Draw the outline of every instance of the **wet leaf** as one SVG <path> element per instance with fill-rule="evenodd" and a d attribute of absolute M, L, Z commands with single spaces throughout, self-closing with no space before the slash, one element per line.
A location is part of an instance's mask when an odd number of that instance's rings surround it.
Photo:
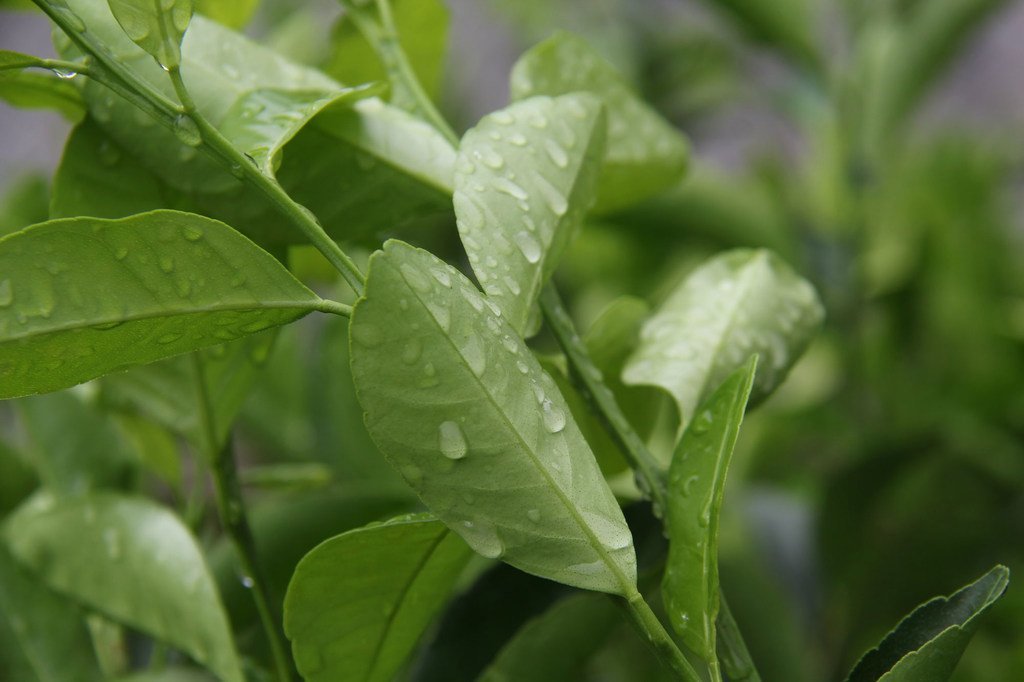
<path fill-rule="evenodd" d="M 581 588 L 623 594 L 635 589 L 635 557 L 631 536 L 619 508 L 556 387 L 497 308 L 460 273 L 428 253 L 391 240 L 371 260 L 366 295 L 356 305 L 350 329 L 353 376 L 369 430 L 381 450 L 432 511 L 482 555 L 503 560 L 527 572 Z"/>
<path fill-rule="evenodd" d="M 200 216 L 172 211 L 156 211 L 116 221 L 85 218 L 49 221 L 0 239 L 0 348 L 3 352 L 0 368 L 0 398 L 56 390 L 118 370 L 239 338 L 298 318 L 317 308 L 323 301 L 292 277 L 282 265 L 228 226 Z"/>
<path fill-rule="evenodd" d="M 456 165 L 454 203 L 459 232 L 474 271 L 487 296 L 496 303 L 517 333 L 524 333 L 541 288 L 554 272 L 560 257 L 591 206 L 600 166 L 605 126 L 601 103 L 595 98 L 581 93 L 554 98 L 536 96 L 486 116 L 462 138 Z"/>
<path fill-rule="evenodd" d="M 140 47 L 155 58 L 160 65 L 167 69 L 175 68 L 180 64 L 181 54 L 180 45 L 193 13 L 193 0 L 107 0 L 110 10 L 129 38 Z"/>

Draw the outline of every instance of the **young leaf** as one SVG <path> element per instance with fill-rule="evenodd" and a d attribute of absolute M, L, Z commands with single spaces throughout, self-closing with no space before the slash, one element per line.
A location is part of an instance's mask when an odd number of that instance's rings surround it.
<path fill-rule="evenodd" d="M 686 168 L 689 153 L 686 138 L 640 99 L 620 74 L 582 39 L 567 33 L 558 33 L 524 54 L 513 68 L 510 85 L 513 101 L 537 95 L 558 95 L 585 90 L 602 98 L 607 108 L 608 135 L 603 165 L 598 186 L 596 212 L 618 209 L 655 194 L 681 179 Z"/>
<path fill-rule="evenodd" d="M 13 70 L 19 70 L 31 67 L 37 67 L 44 66 L 45 61 L 41 58 L 8 50 L 4 50 L 0 49 L 0 71 Z"/>
<path fill-rule="evenodd" d="M 489 115 L 463 136 L 456 164 L 454 202 L 458 228 L 473 270 L 485 291 L 520 335 L 526 331 L 532 306 L 593 201 L 603 148 L 605 123 L 600 101 L 584 93 L 553 98 L 536 96 Z"/>
<path fill-rule="evenodd" d="M 0 670 L 4 671 L 5 679 L 27 682 L 61 682 L 72 679 L 88 682 L 100 682 L 104 679 L 95 656 L 90 638 L 81 614 L 73 602 L 55 595 L 17 563 L 4 546 L 0 544 Z"/>
<path fill-rule="evenodd" d="M 847 682 L 938 682 L 949 679 L 978 626 L 980 617 L 1001 597 L 1009 582 L 1009 570 L 1003 566 L 997 566 L 973 583 L 964 587 L 949 597 L 937 597 L 918 607 L 884 638 L 878 647 L 865 654 L 847 678 Z"/>
<path fill-rule="evenodd" d="M 295 570 L 285 601 L 285 630 L 291 641 L 298 669 L 306 681 L 359 682 L 385 682 L 393 678 L 434 616 L 438 613 L 473 553 L 462 540 L 430 515 L 413 515 L 347 532 L 328 540 L 306 555 Z"/>
<path fill-rule="evenodd" d="M 213 582 L 197 544 L 179 519 L 166 509 L 146 500 L 103 493 L 55 501 L 42 497 L 24 506 L 6 522 L 5 534 L 12 553 L 54 589 L 67 594 L 115 620 L 146 632 L 180 649 L 215 672 L 225 682 L 242 682 L 243 677 L 229 627 Z"/>
<path fill-rule="evenodd" d="M 691 421 L 699 403 L 751 354 L 760 354 L 761 364 L 752 392 L 751 401 L 756 402 L 770 394 L 781 382 L 808 344 L 822 321 L 823 311 L 813 287 L 776 256 L 768 251 L 737 249 L 713 258 L 693 272 L 669 297 L 654 316 L 643 326 L 640 343 L 622 371 L 625 383 L 659 386 L 667 390 L 675 399 L 680 411 L 681 426 Z"/>
<path fill-rule="evenodd" d="M 718 549 L 718 526 L 727 473 L 747 402 L 755 378 L 756 356 L 724 381 L 700 407 L 700 415 L 691 421 L 674 453 L 669 474 L 669 490 L 666 526 L 670 540 L 669 555 L 662 589 L 670 622 L 687 646 L 709 662 L 716 660 L 715 625 L 719 610 Z"/>
<path fill-rule="evenodd" d="M 181 56 L 180 45 L 193 13 L 193 0 L 108 0 L 110 10 L 129 38 L 158 61 L 163 68 L 170 69 L 177 67 L 180 63 Z"/>
<path fill-rule="evenodd" d="M 499 316 L 500 310 L 457 271 L 428 253 L 391 240 L 371 258 L 366 294 L 356 305 L 350 326 L 353 377 L 369 430 L 381 450 L 431 510 L 482 555 L 503 560 L 527 572 L 582 588 L 626 595 L 635 588 L 636 567 L 632 539 L 621 512 L 560 394 L 511 326 Z"/>
<path fill-rule="evenodd" d="M 15 107 L 53 109 L 72 122 L 80 121 L 85 112 L 85 105 L 80 90 L 65 79 L 53 74 L 32 72 L 12 69 L 0 71 L 0 99 Z"/>
<path fill-rule="evenodd" d="M 621 614 L 609 599 L 589 594 L 578 594 L 561 600 L 545 613 L 526 624 L 505 646 L 495 660 L 479 678 L 479 682 L 508 682 L 520 680 L 535 682 L 560 682 L 582 678 L 583 665 L 599 649 L 614 627 L 621 623 Z"/>
<path fill-rule="evenodd" d="M 171 211 L 157 211 L 120 220 L 72 219 L 44 222 L 0 239 L 0 398 L 50 391 L 80 383 L 103 374 L 234 339 L 297 319 L 322 305 L 323 301 L 291 276 L 281 264 L 225 224 L 199 216 Z"/>

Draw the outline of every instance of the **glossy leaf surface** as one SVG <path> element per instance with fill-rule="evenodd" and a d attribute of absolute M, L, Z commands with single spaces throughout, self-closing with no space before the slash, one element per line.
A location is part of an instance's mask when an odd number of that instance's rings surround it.
<path fill-rule="evenodd" d="M 178 648 L 213 670 L 224 682 L 241 682 L 243 678 L 228 625 L 215 587 L 196 542 L 178 518 L 164 508 L 146 500 L 107 494 L 100 494 L 55 501 L 39 497 L 9 518 L 4 531 L 12 553 L 54 589 L 68 595 L 116 620 L 146 632 Z"/>
<path fill-rule="evenodd" d="M 519 335 L 526 331 L 531 310 L 544 283 L 550 278 L 560 257 L 592 203 L 602 156 L 605 124 L 600 100 L 581 93 L 554 98 L 536 96 L 486 116 L 462 138 L 456 167 L 454 203 L 459 231 L 473 270 L 488 297 L 494 301 Z"/>
<path fill-rule="evenodd" d="M 729 376 L 700 407 L 699 414 L 691 421 L 675 451 L 669 471 L 667 530 L 670 540 L 669 556 L 662 586 L 665 604 L 671 624 L 689 648 L 710 662 L 716 657 L 715 624 L 719 612 L 718 535 L 720 513 L 729 465 L 755 375 L 756 358 L 751 358 L 746 365 Z"/>
<path fill-rule="evenodd" d="M 949 679 L 978 626 L 980 617 L 1001 597 L 1009 582 L 1009 570 L 1002 566 L 996 566 L 978 580 L 947 597 L 938 597 L 918 607 L 882 640 L 878 647 L 869 652 L 861 659 L 847 678 L 848 682 L 938 682 Z"/>
<path fill-rule="evenodd" d="M 10 69 L 0 71 L 0 99 L 14 107 L 53 109 L 72 122 L 80 120 L 85 112 L 85 106 L 79 89 L 65 79 L 51 73 Z"/>
<path fill-rule="evenodd" d="M 193 0 L 107 0 L 112 13 L 130 39 L 155 58 L 161 66 L 168 69 L 176 67 L 180 64 L 181 54 L 180 46 L 193 12 Z"/>
<path fill-rule="evenodd" d="M 169 211 L 157 211 L 120 220 L 68 219 L 38 224 L 0 240 L 0 345 L 4 355 L 0 365 L 0 398 L 60 389 L 117 370 L 231 340 L 296 319 L 315 309 L 322 300 L 293 278 L 281 264 L 225 224 L 195 215 Z"/>
<path fill-rule="evenodd" d="M 512 682 L 520 680 L 535 682 L 563 682 L 567 680 L 582 679 L 582 668 L 590 656 L 599 650 L 614 627 L 622 622 L 622 615 L 612 601 L 595 595 L 578 594 L 564 599 L 552 606 L 547 612 L 527 623 L 505 646 L 495 660 L 479 678 L 480 682 Z"/>
<path fill-rule="evenodd" d="M 380 682 L 391 680 L 437 613 L 472 555 L 463 540 L 430 515 L 413 515 L 350 531 L 324 542 L 306 556 L 297 567 L 285 601 L 285 626 L 300 673 L 306 680 Z"/>
<path fill-rule="evenodd" d="M 720 255 L 703 264 L 678 286 L 642 329 L 640 343 L 622 371 L 625 383 L 659 386 L 669 391 L 677 401 L 683 426 L 691 420 L 700 402 L 750 355 L 758 354 L 761 359 L 750 402 L 762 400 L 778 386 L 814 336 L 823 318 L 823 309 L 812 286 L 775 255 L 767 251 L 738 249 Z"/>
<path fill-rule="evenodd" d="M 595 210 L 602 211 L 620 208 L 652 195 L 681 179 L 686 168 L 689 151 L 686 138 L 639 98 L 621 74 L 580 38 L 566 33 L 559 33 L 526 52 L 513 67 L 510 85 L 513 101 L 537 95 L 558 95 L 580 91 L 593 93 L 601 98 L 607 107 L 608 136 Z"/>
<path fill-rule="evenodd" d="M 95 657 L 92 644 L 81 613 L 74 603 L 55 594 L 17 563 L 4 546 L 0 546 L 0 666 L 6 679 L 22 682 L 61 682 L 72 679 L 88 682 L 100 682 L 104 678 Z"/>
<path fill-rule="evenodd" d="M 494 304 L 482 296 L 463 275 L 430 254 L 393 240 L 372 257 L 365 297 L 356 304 L 350 329 L 353 376 L 370 433 L 384 454 L 433 512 L 483 556 L 502 559 L 522 570 L 577 587 L 624 594 L 635 586 L 635 556 L 628 527 L 560 393 Z"/>

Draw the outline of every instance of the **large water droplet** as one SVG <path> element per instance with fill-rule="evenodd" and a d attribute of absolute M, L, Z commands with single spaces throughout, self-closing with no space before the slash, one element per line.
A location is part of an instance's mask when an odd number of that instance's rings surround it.
<path fill-rule="evenodd" d="M 694 485 L 698 482 L 700 476 L 694 475 L 690 476 L 683 482 L 682 493 L 684 497 L 689 497 L 693 493 L 693 489 Z"/>
<path fill-rule="evenodd" d="M 534 175 L 535 184 L 539 190 L 548 208 L 558 217 L 564 216 L 568 209 L 568 204 L 565 195 L 548 180 L 543 176 L 536 172 Z"/>
<path fill-rule="evenodd" d="M 479 337 L 474 334 L 467 337 L 465 341 L 460 347 L 460 351 L 473 373 L 478 377 L 482 376 L 486 368 L 486 357 L 483 345 Z"/>
<path fill-rule="evenodd" d="M 557 167 L 563 169 L 567 168 L 569 161 L 566 151 L 556 142 L 549 138 L 545 140 L 545 149 L 549 157 Z"/>
<path fill-rule="evenodd" d="M 505 166 L 504 158 L 490 147 L 484 147 L 475 151 L 474 154 L 484 165 L 494 170 L 498 170 Z"/>
<path fill-rule="evenodd" d="M 549 399 L 545 399 L 541 405 L 543 422 L 546 429 L 551 433 L 558 433 L 564 429 L 566 422 L 565 416 L 561 409 L 554 405 Z"/>
<path fill-rule="evenodd" d="M 632 545 L 632 536 L 630 530 L 625 524 L 592 512 L 583 512 L 582 515 L 592 529 L 606 547 L 613 550 L 620 550 Z"/>
<path fill-rule="evenodd" d="M 451 279 L 447 270 L 442 267 L 431 268 L 431 275 L 443 286 L 450 289 L 451 283 Z"/>
<path fill-rule="evenodd" d="M 509 195 L 518 200 L 526 200 L 529 195 L 521 186 L 506 178 L 499 177 L 493 180 L 493 184 L 496 190 Z"/>
<path fill-rule="evenodd" d="M 400 264 L 400 271 L 404 280 L 411 288 L 420 293 L 426 294 L 432 291 L 432 287 L 423 273 L 418 269 L 407 263 Z"/>
<path fill-rule="evenodd" d="M 690 430 L 697 435 L 701 435 L 708 432 L 713 422 L 713 413 L 709 410 L 704 410 L 698 415 L 690 426 Z"/>
<path fill-rule="evenodd" d="M 461 459 L 466 456 L 468 449 L 467 441 L 461 428 L 455 421 L 443 421 L 438 428 L 438 438 L 440 451 L 446 457 L 454 460 Z"/>
<path fill-rule="evenodd" d="M 185 114 L 180 114 L 175 118 L 174 125 L 174 132 L 177 138 L 184 144 L 190 147 L 195 147 L 202 143 L 202 136 L 194 120 L 189 116 Z"/>
<path fill-rule="evenodd" d="M 474 522 L 466 520 L 461 523 L 460 533 L 473 550 L 486 558 L 497 559 L 504 553 L 504 545 L 493 526 L 485 521 Z"/>
<path fill-rule="evenodd" d="M 199 241 L 203 236 L 203 232 L 201 228 L 195 226 L 187 225 L 182 230 L 183 237 L 188 241 L 193 241 L 191 242 Z"/>
<path fill-rule="evenodd" d="M 534 264 L 538 263 L 542 254 L 542 249 L 540 244 L 534 236 L 529 231 L 519 231 L 514 238 L 516 243 L 523 255 L 529 263 Z"/>
<path fill-rule="evenodd" d="M 425 305 L 428 309 L 440 328 L 446 332 L 450 330 L 450 312 L 448 308 L 444 303 L 433 300 L 428 300 Z"/>

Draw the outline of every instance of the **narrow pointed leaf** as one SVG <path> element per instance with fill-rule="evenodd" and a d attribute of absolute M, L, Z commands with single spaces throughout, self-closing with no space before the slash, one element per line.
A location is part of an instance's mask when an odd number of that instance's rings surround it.
<path fill-rule="evenodd" d="M 687 646 L 710 662 L 716 657 L 715 624 L 719 612 L 718 545 L 718 527 L 728 469 L 749 395 L 754 382 L 756 358 L 751 358 L 744 367 L 735 372 L 701 405 L 699 415 L 691 421 L 674 453 L 669 474 L 667 529 L 670 540 L 669 555 L 662 589 L 670 622 Z"/>
<path fill-rule="evenodd" d="M 996 566 L 976 581 L 947 597 L 937 597 L 918 607 L 908 616 L 872 650 L 861 659 L 847 678 L 848 682 L 939 682 L 949 679 L 978 626 L 981 617 L 1001 597 L 1009 582 L 1009 570 L 1003 566 Z"/>
<path fill-rule="evenodd" d="M 486 116 L 462 138 L 456 167 L 454 201 L 458 230 L 477 279 L 516 331 L 523 335 L 541 288 L 553 272 L 561 255 L 593 201 L 603 147 L 605 122 L 600 101 L 588 95 L 576 94 L 555 98 L 535 97 Z"/>
<path fill-rule="evenodd" d="M 56 595 L 18 564 L 5 547 L 0 544 L 0 670 L 4 670 L 4 679 L 21 682 L 62 682 L 72 679 L 84 682 L 99 682 L 104 679 L 93 651 L 93 647 L 81 613 L 72 601 Z"/>
<path fill-rule="evenodd" d="M 116 621 L 135 627 L 182 650 L 217 674 L 225 682 L 241 682 L 243 678 L 230 629 L 213 582 L 197 544 L 183 524 L 171 512 L 147 500 L 107 494 L 98 494 L 56 501 L 41 497 L 23 507 L 6 522 L 5 534 L 13 555 L 32 569 L 54 590 L 67 594 Z"/>
<path fill-rule="evenodd" d="M 812 286 L 775 255 L 768 251 L 737 249 L 713 258 L 693 272 L 669 297 L 643 327 L 640 343 L 622 371 L 625 383 L 659 386 L 667 390 L 677 401 L 682 426 L 690 422 L 699 403 L 750 355 L 759 354 L 761 361 L 751 396 L 752 404 L 764 398 L 780 384 L 815 334 L 823 318 L 823 309 Z"/>
<path fill-rule="evenodd" d="M 145 51 L 154 57 L 161 66 L 168 69 L 176 67 L 180 64 L 181 54 L 180 45 L 193 13 L 193 0 L 108 0 L 110 10 L 129 38 Z"/>
<path fill-rule="evenodd" d="M 307 682 L 387 682 L 392 680 L 433 618 L 437 615 L 473 553 L 460 538 L 435 518 L 423 514 L 396 518 L 384 523 L 350 531 L 326 541 L 304 557 L 296 569 L 285 600 L 285 626 L 299 671 Z"/>
<path fill-rule="evenodd" d="M 561 600 L 543 614 L 527 623 L 505 646 L 494 661 L 480 677 L 478 682 L 511 682 L 520 680 L 534 682 L 561 682 L 583 678 L 583 667 L 589 658 L 599 650 L 613 629 L 622 622 L 622 614 L 609 599 L 590 594 L 578 594 Z"/>
<path fill-rule="evenodd" d="M 434 513 L 482 555 L 503 560 L 527 572 L 582 588 L 622 594 L 634 590 L 636 571 L 632 539 L 619 508 L 553 381 L 545 373 L 498 309 L 460 273 L 428 253 L 391 240 L 371 258 L 366 294 L 356 305 L 350 329 L 353 376 L 370 433 L 384 454 Z"/>
<path fill-rule="evenodd" d="M 199 216 L 171 211 L 157 211 L 120 220 L 68 219 L 38 224 L 0 240 L 0 398 L 55 390 L 125 368 L 231 340 L 296 319 L 317 308 L 323 301 L 296 280 L 281 264 L 227 225 Z"/>
<path fill-rule="evenodd" d="M 620 73 L 580 38 L 567 33 L 558 33 L 525 53 L 514 66 L 511 77 L 512 100 L 519 100 L 538 95 L 559 95 L 575 92 L 588 92 L 600 97 L 607 107 L 608 135 L 595 210 L 604 211 L 623 207 L 655 194 L 681 179 L 686 168 L 689 153 L 686 138 L 639 98 Z"/>

